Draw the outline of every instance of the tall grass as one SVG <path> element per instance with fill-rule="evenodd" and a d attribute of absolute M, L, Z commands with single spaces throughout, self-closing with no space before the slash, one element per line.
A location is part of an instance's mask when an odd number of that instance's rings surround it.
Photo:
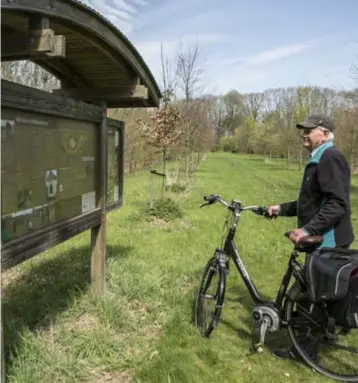
<path fill-rule="evenodd" d="M 168 193 L 184 211 L 184 216 L 167 222 L 161 219 L 148 221 L 138 215 L 148 199 L 149 179 L 147 172 L 125 176 L 125 192 L 123 209 L 108 214 L 108 263 L 107 290 L 104 297 L 92 296 L 90 290 L 90 265 L 89 232 L 84 233 L 4 273 L 2 297 L 7 376 L 8 383 L 77 382 L 261 382 L 327 382 L 328 380 L 299 363 L 274 359 L 270 351 L 277 344 L 287 342 L 286 334 L 268 335 L 267 345 L 263 354 L 247 356 L 254 331 L 249 317 L 253 306 L 241 281 L 232 268 L 222 321 L 209 340 L 201 338 L 193 326 L 192 317 L 193 303 L 203 267 L 220 242 L 226 211 L 219 205 L 199 209 L 204 194 L 216 193 L 227 199 L 236 198 L 246 204 L 271 204 L 295 198 L 300 182 L 301 172 L 286 169 L 278 164 L 268 164 L 260 157 L 239 156 L 225 153 L 212 153 L 200 166 L 184 193 Z M 292 246 L 282 234 L 295 226 L 294 218 L 285 218 L 269 221 L 248 212 L 241 217 L 236 241 L 245 264 L 260 291 L 266 296 L 274 296 L 279 285 Z M 352 202 L 354 225 L 357 217 L 358 205 L 357 188 L 358 182 L 356 177 L 353 181 Z"/>

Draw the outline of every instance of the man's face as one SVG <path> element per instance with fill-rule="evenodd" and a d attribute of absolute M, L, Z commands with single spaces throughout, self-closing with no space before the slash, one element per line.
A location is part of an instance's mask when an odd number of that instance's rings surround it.
<path fill-rule="evenodd" d="M 324 131 L 318 128 L 308 129 L 304 128 L 306 129 L 302 129 L 303 146 L 309 150 L 309 151 L 313 151 L 316 148 L 323 143 L 327 141 L 327 138 L 329 133 L 328 131 Z"/>

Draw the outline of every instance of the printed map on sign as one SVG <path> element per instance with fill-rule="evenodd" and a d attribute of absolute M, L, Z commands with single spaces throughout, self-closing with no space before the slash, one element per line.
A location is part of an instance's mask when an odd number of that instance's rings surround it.
<path fill-rule="evenodd" d="M 3 107 L 2 111 L 1 130 L 1 164 L 2 180 L 1 193 L 2 243 L 44 227 L 82 214 L 95 208 L 95 160 L 97 155 L 96 136 L 97 126 L 93 123 L 74 120 L 30 112 L 26 113 L 17 110 Z"/>

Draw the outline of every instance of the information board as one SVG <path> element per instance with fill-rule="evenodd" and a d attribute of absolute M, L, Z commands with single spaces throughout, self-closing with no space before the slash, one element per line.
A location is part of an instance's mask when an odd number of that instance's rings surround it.
<path fill-rule="evenodd" d="M 96 205 L 95 184 L 95 167 L 98 148 L 97 142 L 98 130 L 98 124 L 84 121 L 3 107 L 1 119 L 1 224 L 1 236 L 3 244 L 21 236 L 66 219 L 77 216 L 95 209 Z"/>

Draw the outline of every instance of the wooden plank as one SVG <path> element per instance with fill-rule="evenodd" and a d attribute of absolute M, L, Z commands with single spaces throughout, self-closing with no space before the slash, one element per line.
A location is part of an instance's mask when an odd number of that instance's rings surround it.
<path fill-rule="evenodd" d="M 55 38 L 53 49 L 53 51 L 51 52 L 46 53 L 46 57 L 48 58 L 55 57 L 66 57 L 66 37 L 62 35 L 56 35 Z"/>
<path fill-rule="evenodd" d="M 134 99 L 148 99 L 148 90 L 145 86 L 141 85 L 136 85 L 134 86 L 128 86 L 96 88 L 81 88 L 77 89 L 55 90 L 54 89 L 53 94 L 64 95 L 67 97 L 88 102 L 99 101 L 104 99 L 109 100 Z"/>
<path fill-rule="evenodd" d="M 119 201 L 122 207 L 123 202 L 124 192 L 124 170 L 125 162 L 124 153 L 125 147 L 124 149 L 125 139 L 125 125 L 124 121 L 121 121 L 122 126 L 120 130 L 120 136 L 119 138 L 120 142 L 120 146 L 119 151 L 120 149 L 119 160 L 120 164 L 118 169 L 119 173 L 118 177 L 119 179 L 119 187 L 121 191 L 119 197 Z"/>
<path fill-rule="evenodd" d="M 107 182 L 107 164 L 108 142 L 107 109 L 106 102 L 102 102 L 103 111 L 101 127 L 99 134 L 98 147 L 99 161 L 97 161 L 96 186 L 97 206 L 101 211 L 101 223 L 91 230 L 91 247 L 92 251 L 91 262 L 91 282 L 93 291 L 98 294 L 102 294 L 105 292 L 106 262 L 106 204 Z"/>
<path fill-rule="evenodd" d="M 114 127 L 117 127 L 119 134 L 119 143 L 118 152 L 119 150 L 117 169 L 118 173 L 119 187 L 120 192 L 119 199 L 119 205 L 118 207 L 122 206 L 123 202 L 123 198 L 124 192 L 123 193 L 124 183 L 124 147 L 125 129 L 125 125 L 124 121 L 114 120 L 116 119 L 110 119 L 109 124 Z"/>
<path fill-rule="evenodd" d="M 1 344 L 1 381 L 0 381 L 1 383 L 5 383 L 5 364 L 4 345 L 4 340 L 3 329 L 2 310 L 1 311 L 0 315 L 1 319 L 0 321 L 1 325 L 1 340 L 0 338 Z"/>
<path fill-rule="evenodd" d="M 102 108 L 97 106 L 83 103 L 61 96 L 57 95 L 9 81 L 3 80 L 1 82 L 1 98 L 2 108 L 7 107 L 20 109 L 60 116 L 86 121 L 97 122 L 101 122 L 102 118 Z"/>
<path fill-rule="evenodd" d="M 107 123 L 109 127 L 113 127 L 115 128 L 124 130 L 125 125 L 123 121 L 116 119 L 107 117 Z"/>
<path fill-rule="evenodd" d="M 119 100 L 109 100 L 108 103 L 108 108 L 136 108 L 151 107 L 151 105 L 149 105 L 148 101 L 143 99 L 123 99 Z"/>
<path fill-rule="evenodd" d="M 108 130 L 109 132 L 108 137 L 108 158 L 107 181 L 107 212 L 121 207 L 123 203 L 123 183 L 124 161 L 124 122 L 115 119 L 107 118 Z M 117 189 L 118 193 L 114 194 Z"/>
<path fill-rule="evenodd" d="M 23 32 L 3 33 L 1 40 L 2 47 L 1 50 L 1 57 L 2 61 L 17 60 L 22 60 L 29 59 L 50 54 L 51 57 L 65 57 L 64 41 L 65 37 L 61 36 L 56 40 L 55 32 L 51 29 L 45 29 L 43 30 L 39 30 L 27 32 Z"/>
<path fill-rule="evenodd" d="M 38 232 L 25 236 L 22 238 L 11 243 L 6 244 L 2 249 L 1 260 L 1 270 L 4 271 L 28 259 L 58 244 L 75 236 L 84 231 L 99 225 L 101 221 L 101 215 L 102 213 L 98 208 L 88 213 L 45 228 Z"/>

